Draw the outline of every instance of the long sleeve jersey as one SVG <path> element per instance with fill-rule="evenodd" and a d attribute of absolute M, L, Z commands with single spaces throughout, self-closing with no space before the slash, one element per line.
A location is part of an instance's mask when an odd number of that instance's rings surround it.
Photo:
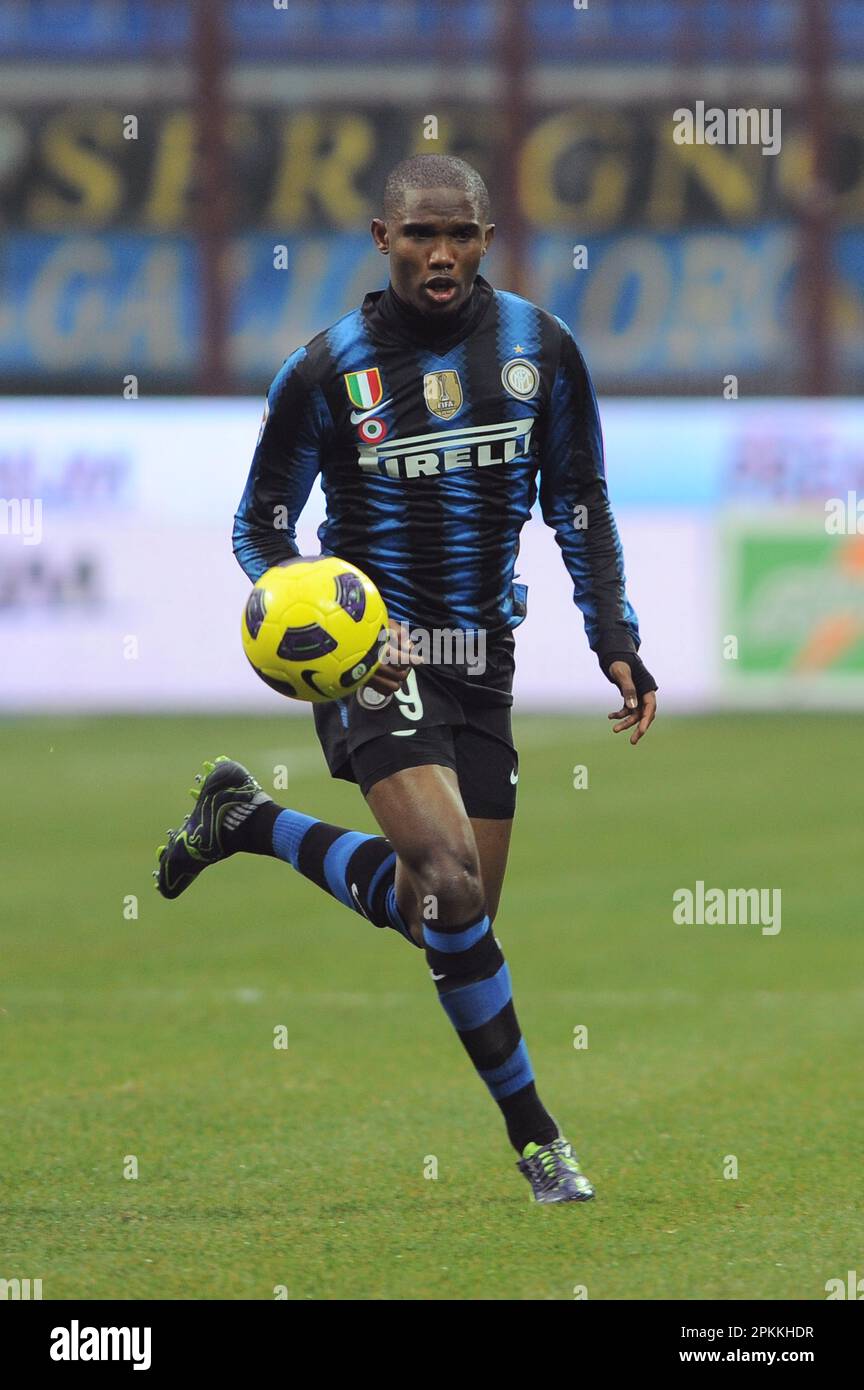
<path fill-rule="evenodd" d="M 326 518 L 317 532 L 322 554 L 334 554 L 359 566 L 378 586 L 391 617 L 417 627 L 485 630 L 488 640 L 518 625 L 525 616 L 525 586 L 513 583 L 520 533 L 539 492 L 542 516 L 555 533 L 592 648 L 599 654 L 638 650 L 637 617 L 626 596 L 621 545 L 607 495 L 602 438 L 595 393 L 581 353 L 565 323 L 517 295 L 496 291 L 479 276 L 466 303 L 449 319 L 431 319 L 403 304 L 390 289 L 366 295 L 364 303 L 288 357 L 273 381 L 245 490 L 235 518 L 233 551 L 253 582 L 269 567 L 297 554 L 296 522 L 319 473 L 326 502 Z"/>

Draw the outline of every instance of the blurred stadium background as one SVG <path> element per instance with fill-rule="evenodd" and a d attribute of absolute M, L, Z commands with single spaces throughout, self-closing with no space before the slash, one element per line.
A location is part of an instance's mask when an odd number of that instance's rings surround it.
<path fill-rule="evenodd" d="M 497 284 L 524 292 L 568 320 L 582 344 L 602 399 L 611 492 L 624 537 L 630 584 L 667 706 L 857 701 L 864 686 L 864 540 L 825 536 L 825 500 L 864 492 L 864 432 L 857 394 L 864 370 L 864 32 L 858 0 L 606 0 L 578 10 L 568 2 L 264 0 L 1 0 L 0 164 L 4 233 L 0 265 L 0 492 L 5 508 L 0 595 L 6 706 L 273 708 L 239 660 L 235 618 L 246 586 L 226 540 L 254 444 L 262 395 L 284 357 L 383 281 L 367 230 L 388 165 L 412 150 L 453 150 L 478 164 L 493 190 L 499 236 L 488 273 Z M 529 587 L 529 616 L 520 634 L 520 698 L 530 706 L 595 701 L 605 686 L 585 648 L 556 545 L 538 520 L 527 527 L 518 572 Z M 674 143 L 672 111 L 695 104 L 780 108 L 781 150 Z M 205 572 L 210 595 L 206 641 L 177 619 L 177 595 L 194 593 Z M 314 551 L 323 502 L 316 488 L 300 527 L 304 550 Z M 26 534 L 26 500 L 42 499 L 42 544 Z M 721 642 L 738 636 L 737 659 Z"/>
<path fill-rule="evenodd" d="M 285 1282 L 291 1297 L 567 1298 L 586 1280 L 591 1298 L 823 1297 L 824 1280 L 861 1266 L 850 1095 L 859 1052 L 860 774 L 851 755 L 864 688 L 864 533 L 826 531 L 826 501 L 864 498 L 864 36 L 860 0 L 500 0 L 0 0 L 0 694 L 4 848 L 3 1118 L 0 1163 L 8 1184 L 0 1276 L 45 1277 L 45 1297 L 265 1297 Z M 582 1223 L 577 1259 L 567 1224 L 533 1223 L 506 1158 L 490 1171 L 494 1116 L 439 1018 L 417 961 L 276 864 L 233 863 L 174 906 L 150 894 L 151 855 L 200 757 L 228 751 L 265 774 L 284 766 L 294 803 L 336 823 L 373 828 L 356 790 L 328 782 L 308 714 L 258 684 L 242 659 L 238 621 L 248 585 L 230 553 L 231 518 L 245 482 L 267 385 L 286 355 L 384 281 L 366 233 L 388 165 L 413 150 L 458 152 L 489 180 L 499 232 L 488 277 L 553 309 L 574 327 L 600 392 L 609 481 L 648 663 L 659 679 L 663 721 L 635 754 L 607 735 L 610 689 L 595 667 L 553 537 L 537 516 L 526 526 L 517 571 L 530 592 L 516 647 L 520 804 L 501 919 L 534 1063 L 605 1195 Z M 693 881 L 783 887 L 784 932 L 672 926 L 670 894 Z M 673 111 L 697 103 L 782 110 L 782 149 L 675 144 Z M 323 1192 L 306 1147 L 313 1132 L 341 1155 L 339 1177 Z M 298 528 L 302 550 L 314 553 L 323 500 L 316 489 Z M 273 1024 L 289 1023 L 289 1072 L 271 1048 Z M 573 763 L 590 766 L 590 802 L 573 795 Z M 123 1182 L 121 1161 L 140 1153 L 145 1183 Z M 442 1182 L 421 1180 L 425 1154 L 441 1156 Z M 719 1163 L 741 1155 L 742 1181 L 722 1182 Z M 593 1029 L 590 1052 L 573 1051 L 574 1025 Z"/>

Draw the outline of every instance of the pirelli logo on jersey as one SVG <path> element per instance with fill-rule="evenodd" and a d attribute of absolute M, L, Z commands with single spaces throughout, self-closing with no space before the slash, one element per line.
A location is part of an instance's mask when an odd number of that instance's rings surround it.
<path fill-rule="evenodd" d="M 404 438 L 391 438 L 376 445 L 368 445 L 357 450 L 359 466 L 365 471 L 395 478 L 414 478 L 444 473 L 465 468 L 479 468 L 509 463 L 519 455 L 527 455 L 535 416 L 526 417 L 492 425 L 464 427 L 460 429 L 442 430 Z"/>

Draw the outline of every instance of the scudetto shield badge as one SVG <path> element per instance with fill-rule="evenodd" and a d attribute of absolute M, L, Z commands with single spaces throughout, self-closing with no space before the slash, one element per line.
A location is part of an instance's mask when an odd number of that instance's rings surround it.
<path fill-rule="evenodd" d="M 372 409 L 379 404 L 383 395 L 383 390 L 379 368 L 373 368 L 344 374 L 347 393 L 352 404 L 359 409 L 364 410 Z"/>
<path fill-rule="evenodd" d="M 440 418 L 447 420 L 453 417 L 460 409 L 463 403 L 463 393 L 457 370 L 448 369 L 437 372 L 424 374 L 424 396 L 428 410 Z"/>

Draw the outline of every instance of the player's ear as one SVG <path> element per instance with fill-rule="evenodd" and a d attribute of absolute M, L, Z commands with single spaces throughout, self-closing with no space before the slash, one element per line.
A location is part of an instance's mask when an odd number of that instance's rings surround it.
<path fill-rule="evenodd" d="M 389 250 L 389 239 L 386 224 L 382 219 L 374 218 L 371 224 L 371 234 L 377 248 L 383 254 L 388 254 Z"/>
<path fill-rule="evenodd" d="M 485 230 L 483 253 L 488 250 L 494 237 L 495 231 L 495 224 L 487 224 Z"/>

